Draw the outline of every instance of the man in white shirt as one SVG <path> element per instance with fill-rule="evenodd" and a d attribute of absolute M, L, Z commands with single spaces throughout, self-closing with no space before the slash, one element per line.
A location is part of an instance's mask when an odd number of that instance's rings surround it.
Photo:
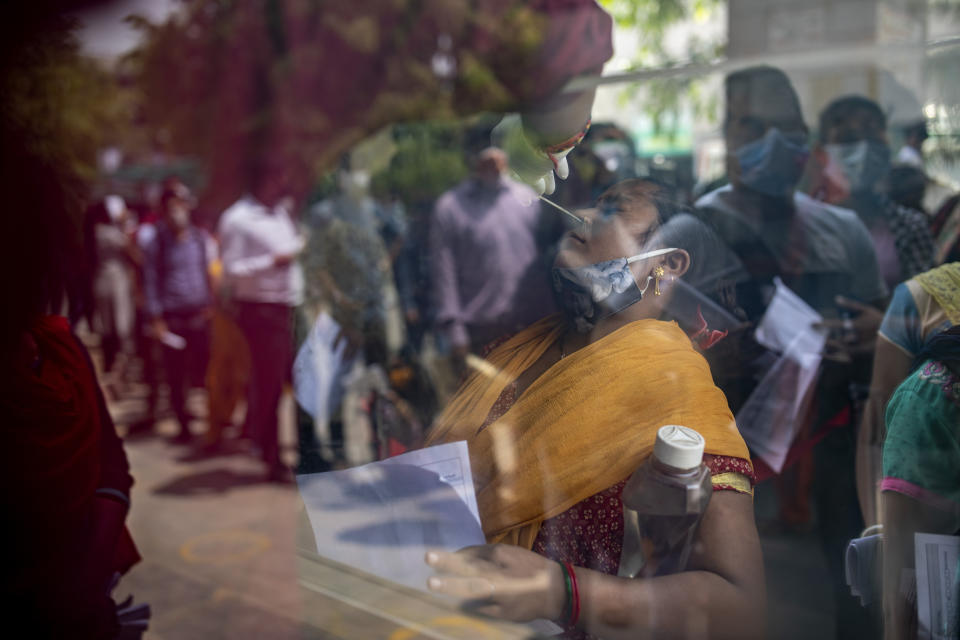
<path fill-rule="evenodd" d="M 278 408 L 283 385 L 290 377 L 292 358 L 292 309 L 300 303 L 302 295 L 302 275 L 296 260 L 304 244 L 291 214 L 292 208 L 283 182 L 266 179 L 222 214 L 219 226 L 225 280 L 237 308 L 237 322 L 249 344 L 252 368 L 249 390 L 246 428 L 258 444 L 268 469 L 268 479 L 278 481 L 289 480 L 289 471 L 280 460 L 278 438 Z"/>

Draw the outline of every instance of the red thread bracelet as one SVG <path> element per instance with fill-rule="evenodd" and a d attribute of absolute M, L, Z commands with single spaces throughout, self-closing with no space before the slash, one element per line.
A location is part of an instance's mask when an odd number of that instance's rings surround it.
<path fill-rule="evenodd" d="M 579 620 L 581 609 L 580 595 L 577 581 L 573 566 L 570 562 L 565 562 L 564 564 L 570 577 L 572 585 L 572 604 L 570 618 L 568 625 L 569 628 L 574 628 Z"/>

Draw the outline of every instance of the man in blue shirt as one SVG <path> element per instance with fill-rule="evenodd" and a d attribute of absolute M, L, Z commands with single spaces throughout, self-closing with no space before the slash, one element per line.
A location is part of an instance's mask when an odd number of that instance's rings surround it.
<path fill-rule="evenodd" d="M 189 193 L 172 189 L 164 192 L 161 201 L 162 220 L 158 223 L 155 235 L 145 248 L 144 281 L 147 311 L 152 321 L 154 335 L 164 346 L 164 358 L 172 408 L 181 430 L 175 439 L 184 442 L 190 439 L 189 416 L 186 410 L 186 398 L 191 372 L 204 372 L 208 352 L 212 297 L 208 274 L 211 246 L 208 234 L 191 223 Z"/>

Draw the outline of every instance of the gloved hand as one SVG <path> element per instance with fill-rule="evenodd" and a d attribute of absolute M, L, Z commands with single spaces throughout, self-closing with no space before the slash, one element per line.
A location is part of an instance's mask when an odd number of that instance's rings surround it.
<path fill-rule="evenodd" d="M 520 114 L 507 114 L 491 133 L 492 143 L 507 152 L 510 170 L 517 179 L 530 185 L 540 195 L 553 194 L 556 184 L 554 174 L 561 179 L 566 179 L 570 173 L 566 157 L 583 135 L 575 136 L 568 147 L 551 151 L 540 148 L 532 144 L 524 132 Z"/>

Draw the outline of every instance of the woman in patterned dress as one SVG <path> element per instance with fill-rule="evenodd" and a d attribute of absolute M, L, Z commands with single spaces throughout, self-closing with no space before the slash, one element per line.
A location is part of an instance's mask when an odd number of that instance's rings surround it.
<path fill-rule="evenodd" d="M 886 411 L 886 438 L 883 444 L 883 478 L 880 485 L 883 529 L 883 592 L 884 638 L 917 638 L 917 615 L 916 590 L 905 589 L 904 584 L 915 567 L 915 533 L 955 535 L 960 531 L 960 325 L 956 325 L 932 339 L 917 355 L 914 369 L 893 394 Z M 960 625 L 957 618 L 944 617 L 930 621 L 943 627 L 930 629 L 934 637 L 955 637 Z M 960 574 L 955 574 L 953 580 L 954 598 L 960 591 Z"/>
<path fill-rule="evenodd" d="M 555 262 L 554 280 L 564 314 L 543 319 L 495 348 L 486 358 L 490 366 L 470 377 L 435 424 L 427 443 L 468 440 L 482 524 L 490 546 L 428 556 L 428 563 L 455 576 L 433 578 L 431 589 L 484 599 L 479 610 L 512 620 L 560 619 L 565 599 L 561 561 L 575 564 L 583 605 L 579 624 L 567 630 L 568 637 L 635 637 L 639 630 L 710 637 L 752 637 L 763 632 L 765 590 L 759 543 L 752 510 L 752 465 L 723 394 L 714 386 L 707 363 L 675 323 L 659 321 L 672 281 L 686 272 L 691 257 L 683 250 L 657 251 L 660 188 L 644 180 L 622 182 L 603 194 L 581 228 L 564 236 Z M 687 572 L 643 580 L 616 579 L 623 539 L 622 491 L 626 480 L 650 455 L 657 429 L 664 424 L 683 424 L 703 434 L 715 492 L 699 529 Z"/>

